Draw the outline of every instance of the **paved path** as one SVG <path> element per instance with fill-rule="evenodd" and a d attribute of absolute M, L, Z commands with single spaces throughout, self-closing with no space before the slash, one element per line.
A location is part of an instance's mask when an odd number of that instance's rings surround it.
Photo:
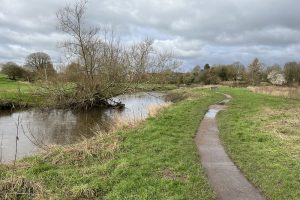
<path fill-rule="evenodd" d="M 199 127 L 196 138 L 196 143 L 201 157 L 201 161 L 207 174 L 209 181 L 217 196 L 221 200 L 263 200 L 265 199 L 260 193 L 243 175 L 240 171 L 234 164 L 226 153 L 220 141 L 219 136 L 219 131 L 217 127 L 217 123 L 215 118 L 217 113 L 221 110 L 225 109 L 226 107 L 224 104 L 228 102 L 231 97 L 226 95 L 227 99 L 217 105 L 213 105 L 205 116 Z"/>

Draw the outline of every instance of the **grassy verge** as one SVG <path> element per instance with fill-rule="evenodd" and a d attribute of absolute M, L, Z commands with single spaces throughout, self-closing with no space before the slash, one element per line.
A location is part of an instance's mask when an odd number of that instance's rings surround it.
<path fill-rule="evenodd" d="M 197 128 L 209 105 L 221 100 L 223 96 L 206 90 L 194 88 L 177 90 L 177 93 L 183 93 L 187 99 L 181 101 L 132 129 L 122 131 L 112 134 L 101 134 L 91 139 L 78 144 L 67 147 L 57 147 L 44 154 L 28 158 L 18 162 L 15 171 L 12 166 L 2 165 L 0 169 L 1 190 L 0 195 L 11 193 L 12 197 L 18 192 L 28 194 L 19 196 L 30 199 L 116 199 L 214 199 L 214 195 L 208 184 L 199 160 L 194 139 Z"/>
<path fill-rule="evenodd" d="M 222 140 L 228 152 L 235 162 L 241 169 L 247 177 L 261 189 L 268 199 L 300 199 L 300 104 L 300 100 L 293 100 L 281 97 L 276 97 L 260 94 L 256 94 L 244 89 L 235 89 L 223 88 L 222 92 L 232 95 L 233 98 L 228 109 L 219 115 L 218 120 Z"/>

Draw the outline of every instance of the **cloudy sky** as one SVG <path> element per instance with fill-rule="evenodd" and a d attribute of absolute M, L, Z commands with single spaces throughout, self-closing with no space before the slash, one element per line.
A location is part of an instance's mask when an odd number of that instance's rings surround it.
<path fill-rule="evenodd" d="M 282 64 L 288 61 L 300 61 L 300 1 L 296 0 L 112 0 L 89 0 L 87 8 L 87 20 L 90 24 L 99 26 L 108 25 L 112 26 L 124 41 L 138 41 L 146 37 L 155 38 L 155 45 L 164 48 L 172 48 L 176 56 L 184 62 L 184 68 L 188 69 L 198 64 L 202 66 L 206 63 L 212 64 L 240 62 L 247 65 L 256 57 L 260 58 L 264 63 L 269 64 L 275 63 Z M 55 64 L 64 59 L 61 51 L 56 44 L 65 37 L 57 28 L 56 11 L 74 0 L 0 0 L 0 63 L 14 61 L 20 64 L 24 63 L 25 57 L 32 52 L 41 51 L 48 53 Z"/>

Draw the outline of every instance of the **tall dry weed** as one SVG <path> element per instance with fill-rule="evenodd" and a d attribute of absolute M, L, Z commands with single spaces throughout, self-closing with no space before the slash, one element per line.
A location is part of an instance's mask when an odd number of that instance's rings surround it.
<path fill-rule="evenodd" d="M 170 102 L 166 102 L 162 104 L 153 105 L 148 108 L 148 113 L 150 117 L 153 117 L 158 114 L 158 112 L 162 110 L 171 106 L 173 104 Z"/>
<path fill-rule="evenodd" d="M 249 90 L 253 92 L 258 93 L 270 95 L 275 96 L 281 96 L 294 99 L 300 99 L 300 87 L 287 87 L 269 86 L 259 86 L 257 87 L 248 87 Z"/>
<path fill-rule="evenodd" d="M 0 199 L 6 200 L 10 200 L 17 199 L 43 200 L 47 199 L 47 195 L 41 185 L 35 182 L 27 180 L 27 179 L 20 177 L 12 177 L 8 179 L 0 181 Z"/>

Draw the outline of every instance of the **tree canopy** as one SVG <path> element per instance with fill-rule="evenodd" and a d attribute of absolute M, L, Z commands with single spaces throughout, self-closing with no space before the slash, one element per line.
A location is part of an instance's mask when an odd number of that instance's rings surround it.
<path fill-rule="evenodd" d="M 5 64 L 4 65 L 2 69 L 2 73 L 7 75 L 11 80 L 16 80 L 17 78 L 21 78 L 25 76 L 26 71 L 15 63 L 13 62 L 9 62 Z"/>

